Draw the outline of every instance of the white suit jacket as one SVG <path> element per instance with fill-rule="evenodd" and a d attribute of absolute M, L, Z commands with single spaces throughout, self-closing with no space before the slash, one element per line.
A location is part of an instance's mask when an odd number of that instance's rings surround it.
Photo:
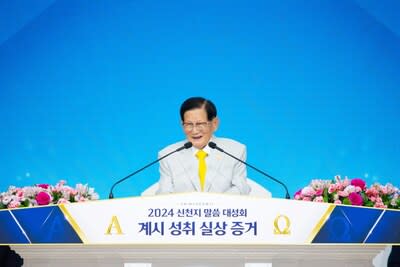
<path fill-rule="evenodd" d="M 246 181 L 247 177 L 247 173 L 246 166 L 242 163 L 215 149 L 210 149 L 208 156 L 206 158 L 206 163 L 207 167 L 204 192 L 228 193 L 239 194 L 249 194 L 250 188 Z M 190 148 L 179 151 L 160 161 L 160 174 L 159 187 L 156 194 L 174 193 L 183 192 L 192 192 L 201 191 L 198 173 L 198 160 L 194 154 L 194 148 Z M 230 139 L 213 137 L 211 140 L 224 150 L 242 160 L 246 162 L 246 147 L 242 144 L 236 141 Z M 181 141 L 165 148 L 159 152 L 159 158 L 176 149 L 184 145 L 185 141 Z"/>

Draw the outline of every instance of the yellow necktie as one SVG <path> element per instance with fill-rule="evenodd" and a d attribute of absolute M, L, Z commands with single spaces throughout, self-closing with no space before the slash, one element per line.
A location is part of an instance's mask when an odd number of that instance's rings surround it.
<path fill-rule="evenodd" d="M 204 191 L 205 179 L 207 167 L 206 164 L 205 159 L 207 155 L 207 153 L 202 150 L 199 150 L 196 154 L 197 159 L 198 157 L 199 163 L 199 169 L 198 167 L 199 173 L 199 177 L 200 181 L 201 191 Z"/>

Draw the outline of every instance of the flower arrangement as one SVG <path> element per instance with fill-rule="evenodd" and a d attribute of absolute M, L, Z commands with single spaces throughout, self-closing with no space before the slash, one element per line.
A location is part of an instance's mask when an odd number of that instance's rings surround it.
<path fill-rule="evenodd" d="M 66 185 L 66 181 L 62 180 L 55 185 L 43 184 L 38 184 L 34 186 L 18 187 L 12 186 L 11 185 L 7 191 L 0 194 L 0 209 L 24 207 L 40 206 L 44 205 L 77 202 L 82 202 L 90 200 L 95 200 L 99 199 L 98 194 L 86 184 L 76 184 L 75 188 Z"/>
<path fill-rule="evenodd" d="M 367 188 L 365 181 L 359 178 L 349 179 L 346 177 L 342 180 L 339 176 L 335 176 L 335 179 L 331 180 L 312 180 L 310 184 L 296 192 L 293 199 L 307 201 L 320 202 L 371 207 L 384 208 L 400 209 L 400 192 L 398 188 L 389 183 L 384 186 L 376 183 Z"/>

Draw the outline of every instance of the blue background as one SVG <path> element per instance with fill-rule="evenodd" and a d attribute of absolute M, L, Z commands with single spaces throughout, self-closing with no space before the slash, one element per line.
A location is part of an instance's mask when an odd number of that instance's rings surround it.
<path fill-rule="evenodd" d="M 183 138 L 178 111 L 182 101 L 191 96 L 201 95 L 214 101 L 218 107 L 221 126 L 216 135 L 236 139 L 248 146 L 248 162 L 286 182 L 292 194 L 315 178 L 331 179 L 335 175 L 365 178 L 369 184 L 374 182 L 398 184 L 400 173 L 399 166 L 400 64 L 400 2 L 395 0 L 302 1 L 161 1 L 1 0 L 0 8 L 0 190 L 5 191 L 10 184 L 20 186 L 41 183 L 54 183 L 63 178 L 71 185 L 81 182 L 94 186 L 102 198 L 106 198 L 112 183 L 156 158 L 158 149 Z M 154 166 L 115 189 L 116 197 L 136 195 L 158 180 L 158 167 Z M 285 196 L 282 188 L 250 170 L 248 176 L 264 185 L 277 197 Z"/>

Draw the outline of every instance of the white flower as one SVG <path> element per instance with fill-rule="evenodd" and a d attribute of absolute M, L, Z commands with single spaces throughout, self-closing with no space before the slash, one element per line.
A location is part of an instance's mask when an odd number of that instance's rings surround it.
<path fill-rule="evenodd" d="M 77 190 L 78 194 L 83 195 L 87 193 L 88 192 L 88 188 L 87 184 L 83 185 L 84 184 L 77 184 L 75 189 Z"/>
<path fill-rule="evenodd" d="M 314 179 L 316 180 L 312 180 L 310 186 L 313 188 L 318 190 L 319 189 L 323 189 L 327 187 L 328 187 L 329 181 L 325 181 L 320 179 Z"/>
<path fill-rule="evenodd" d="M 4 205 L 7 205 L 11 202 L 12 198 L 11 196 L 7 195 L 5 195 L 4 197 L 3 195 L 2 202 Z"/>
<path fill-rule="evenodd" d="M 348 185 L 343 191 L 347 193 L 348 196 L 350 193 L 356 192 L 356 187 L 352 185 Z"/>
<path fill-rule="evenodd" d="M 95 193 L 94 188 L 90 187 L 92 188 L 89 188 L 88 194 L 90 195 L 94 195 Z"/>
<path fill-rule="evenodd" d="M 92 200 L 98 200 L 99 199 L 99 195 L 98 194 L 93 192 L 90 197 L 89 199 Z"/>
<path fill-rule="evenodd" d="M 28 198 L 35 198 L 35 197 L 39 192 L 43 191 L 43 189 L 38 187 L 24 187 L 23 189 L 25 197 Z"/>
<path fill-rule="evenodd" d="M 62 198 L 67 199 L 67 200 L 70 199 L 70 191 L 66 190 L 67 191 L 62 191 Z"/>
<path fill-rule="evenodd" d="M 315 192 L 314 188 L 310 187 L 312 186 L 308 186 L 306 187 L 301 190 L 301 194 L 304 196 L 310 196 L 310 197 L 314 196 L 316 192 Z"/>

